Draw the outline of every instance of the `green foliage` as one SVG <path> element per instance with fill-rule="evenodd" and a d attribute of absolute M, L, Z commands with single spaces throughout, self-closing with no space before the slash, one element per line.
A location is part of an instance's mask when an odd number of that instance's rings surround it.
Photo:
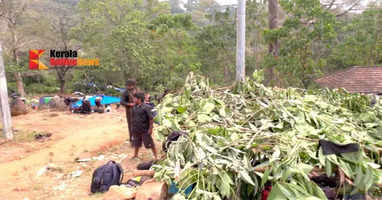
<path fill-rule="evenodd" d="M 36 83 L 32 83 L 34 84 L 27 85 L 25 89 L 29 94 L 51 94 L 55 93 L 59 91 L 59 89 L 58 87 L 43 85 L 45 84 Z"/>
<path fill-rule="evenodd" d="M 148 90 L 152 90 L 158 87 L 175 88 L 180 86 L 183 79 L 188 71 L 193 70 L 198 70 L 200 65 L 197 61 L 196 50 L 193 39 L 188 32 L 194 28 L 190 15 L 172 15 L 164 14 L 166 9 L 158 5 L 161 9 L 154 7 L 147 7 L 141 2 L 122 0 L 110 2 L 81 1 L 79 5 L 80 12 L 85 19 L 81 25 L 75 30 L 82 35 L 81 38 L 87 38 L 90 34 L 92 39 L 83 41 L 101 58 L 102 69 L 106 71 L 119 71 L 124 75 L 124 79 L 131 78 L 137 79 L 139 86 Z M 158 16 L 152 19 L 153 14 Z M 138 7 L 142 9 L 133 9 Z"/>
<path fill-rule="evenodd" d="M 353 16 L 348 20 L 343 19 L 339 21 L 337 28 L 336 26 L 340 39 L 334 47 L 332 56 L 330 54 L 330 61 L 333 68 L 343 68 L 349 66 L 372 66 L 382 63 L 382 19 L 382 9 L 374 9 L 372 8 L 367 10 L 358 16 Z"/>
<path fill-rule="evenodd" d="M 342 183 L 336 192 L 343 195 L 359 192 L 363 194 L 381 190 L 378 185 L 382 182 L 381 160 L 379 155 L 382 148 L 381 136 L 376 136 L 382 126 L 382 107 L 380 103 L 373 107 L 369 106 L 370 102 L 366 96 L 349 93 L 343 90 L 314 90 L 310 91 L 294 88 L 282 89 L 265 87 L 255 80 L 249 79 L 236 90 L 213 90 L 205 77 L 191 74 L 187 77 L 182 93 L 167 95 L 157 107 L 160 124 L 156 129 L 158 138 L 162 140 L 173 131 L 185 131 L 189 135 L 185 137 L 181 137 L 170 145 L 166 159 L 153 167 L 156 172 L 155 177 L 169 182 L 176 181 L 181 189 L 185 189 L 192 184 L 196 184 L 188 199 L 237 199 L 236 194 L 244 194 L 246 198 L 261 199 L 255 196 L 263 189 L 266 182 L 272 182 L 272 189 L 268 199 L 276 200 L 281 199 L 306 199 L 323 200 L 327 199 L 322 189 L 308 177 L 314 167 L 331 177 L 335 169 L 339 169 L 355 184 Z M 320 139 L 324 139 L 340 144 L 355 143 L 360 144 L 360 152 L 326 155 L 316 148 Z"/>
<path fill-rule="evenodd" d="M 223 13 L 216 13 L 215 20 L 214 24 L 207 26 L 203 27 L 198 33 L 196 37 L 197 44 L 198 48 L 198 56 L 200 59 L 202 66 L 201 71 L 209 77 L 215 82 L 220 83 L 229 83 L 234 79 L 235 65 L 236 40 L 233 40 L 236 36 L 235 26 L 234 19 L 230 17 L 229 12 Z"/>
<path fill-rule="evenodd" d="M 316 43 L 330 43 L 335 36 L 334 26 L 335 22 L 334 16 L 322 8 L 319 0 L 309 0 L 305 1 L 295 0 L 281 0 L 280 4 L 286 13 L 287 17 L 282 27 L 272 30 L 264 29 L 265 40 L 268 42 L 279 40 L 280 44 L 279 57 L 274 60 L 273 55 L 269 55 L 265 62 L 265 67 L 276 67 L 277 70 L 281 72 L 290 74 L 286 80 L 289 85 L 303 87 L 307 87 L 314 76 L 320 72 L 326 62 L 325 58 L 320 53 L 322 47 L 318 46 L 316 51 Z"/>
<path fill-rule="evenodd" d="M 212 85 L 229 85 L 235 80 L 236 50 L 236 15 L 234 7 L 228 6 L 223 9 L 213 0 L 188 1 L 186 5 L 177 0 L 166 2 L 154 0 L 115 0 L 111 1 L 101 0 L 83 0 L 58 1 L 39 1 L 27 7 L 25 12 L 18 18 L 16 30 L 18 41 L 17 45 L 19 58 L 16 66 L 12 52 L 14 44 L 9 30 L 0 37 L 4 45 L 4 58 L 10 82 L 14 81 L 11 72 L 28 72 L 28 50 L 37 48 L 46 49 L 61 49 L 65 46 L 72 49 L 82 48 L 78 51 L 82 57 L 99 57 L 101 66 L 96 73 L 87 73 L 96 78 L 100 85 L 112 84 L 122 86 L 124 81 L 129 78 L 138 79 L 139 87 L 149 91 L 180 88 L 188 72 L 200 72 L 209 77 Z M 338 18 L 318 0 L 279 0 L 280 8 L 278 20 L 279 29 L 268 30 L 268 6 L 267 1 L 248 0 L 246 10 L 246 74 L 251 74 L 256 70 L 265 69 L 264 81 L 267 82 L 267 68 L 273 67 L 275 84 L 284 87 L 291 86 L 309 88 L 315 88 L 314 79 L 323 74 L 336 69 L 357 65 L 378 65 L 382 63 L 382 17 L 380 4 L 371 5 L 361 14 L 350 12 Z M 66 75 L 67 87 L 69 91 L 81 89 L 78 83 L 77 70 L 71 70 Z M 278 56 L 268 55 L 269 43 L 279 41 Z M 25 77 L 24 85 L 28 85 L 47 81 Z M 12 0 L 12 6 L 18 9 L 18 5 Z M 54 71 L 47 76 L 58 76 Z M 52 88 L 58 84 L 49 83 Z M 187 11 L 183 10 L 182 6 L 186 7 Z"/>
<path fill-rule="evenodd" d="M 181 29 L 190 30 L 194 28 L 195 28 L 195 26 L 192 21 L 192 19 L 190 15 L 182 14 L 173 15 L 169 14 L 162 14 L 152 20 L 149 26 L 150 29 L 158 33 L 166 32 L 170 29 Z"/>

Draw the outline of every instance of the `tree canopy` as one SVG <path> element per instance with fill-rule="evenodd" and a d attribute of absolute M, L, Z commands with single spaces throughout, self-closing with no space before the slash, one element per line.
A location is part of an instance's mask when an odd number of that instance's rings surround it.
<path fill-rule="evenodd" d="M 185 3 L 181 1 L 133 0 L 72 0 L 68 1 L 56 0 L 39 0 L 32 4 L 28 0 L 17 4 L 15 0 L 1 1 L 0 20 L 2 27 L 0 39 L 4 45 L 6 70 L 9 75 L 9 87 L 14 91 L 18 88 L 25 85 L 27 93 L 52 92 L 58 91 L 67 92 L 80 89 L 74 85 L 84 81 L 83 77 L 91 77 L 85 81 L 95 81 L 102 86 L 109 84 L 123 87 L 124 79 L 136 78 L 140 87 L 149 91 L 161 91 L 165 88 L 172 89 L 179 88 L 190 71 L 198 72 L 208 76 L 214 85 L 229 85 L 234 81 L 235 73 L 236 25 L 236 5 L 222 5 L 212 0 L 189 1 Z M 266 0 L 248 0 L 246 12 L 246 70 L 249 75 L 255 70 L 268 70 L 272 74 L 265 73 L 264 83 L 281 87 L 295 86 L 304 88 L 315 87 L 314 80 L 325 73 L 353 66 L 373 66 L 382 64 L 382 8 L 381 3 L 371 1 L 363 9 L 359 1 L 282 0 L 272 1 L 271 8 Z M 78 50 L 81 56 L 101 59 L 99 68 L 85 69 L 64 68 L 31 74 L 28 68 L 28 49 L 69 49 Z M 44 85 L 42 89 L 36 90 L 36 83 Z"/>

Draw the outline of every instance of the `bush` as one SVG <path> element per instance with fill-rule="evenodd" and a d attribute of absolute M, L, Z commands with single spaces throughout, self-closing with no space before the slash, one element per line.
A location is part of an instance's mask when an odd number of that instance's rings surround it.
<path fill-rule="evenodd" d="M 8 82 L 7 85 L 9 95 L 10 94 L 14 92 L 17 92 L 17 87 L 16 82 Z"/>
<path fill-rule="evenodd" d="M 116 96 L 118 97 L 121 96 L 121 93 L 118 91 L 114 89 L 110 88 L 108 88 L 107 90 L 106 88 L 105 95 Z"/>
<path fill-rule="evenodd" d="M 35 83 L 28 85 L 25 89 L 27 93 L 41 94 L 42 93 L 55 93 L 59 91 L 59 88 L 57 87 L 51 86 L 47 86 L 43 84 Z"/>

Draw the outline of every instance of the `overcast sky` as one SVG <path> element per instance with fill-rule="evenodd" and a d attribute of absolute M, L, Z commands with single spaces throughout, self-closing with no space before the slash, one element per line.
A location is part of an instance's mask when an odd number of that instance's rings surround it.
<path fill-rule="evenodd" d="M 217 2 L 221 5 L 228 5 L 237 4 L 238 2 L 238 0 L 214 0 Z M 361 3 L 364 8 L 365 5 L 366 7 L 368 3 L 374 1 L 382 1 L 382 0 L 361 0 Z M 186 0 L 180 0 L 183 1 L 185 3 L 188 1 Z"/>
<path fill-rule="evenodd" d="M 219 4 L 224 5 L 237 4 L 238 0 L 216 0 Z M 374 1 L 376 0 L 361 0 L 361 4 L 364 6 L 366 6 L 369 2 Z"/>
<path fill-rule="evenodd" d="M 355 10 L 350 12 L 360 13 L 364 10 L 361 9 L 367 8 L 365 7 L 371 2 L 377 2 L 381 1 L 382 3 L 382 0 L 361 0 L 360 4 L 361 4 L 359 8 L 361 10 Z M 221 5 L 228 5 L 237 4 L 238 2 L 238 0 L 214 0 Z M 179 0 L 184 3 L 182 4 L 184 5 L 180 5 L 182 9 L 185 9 L 184 4 L 188 3 L 187 2 L 187 0 Z M 161 1 L 167 1 L 165 0 L 158 0 Z M 339 3 L 339 0 L 338 1 Z"/>

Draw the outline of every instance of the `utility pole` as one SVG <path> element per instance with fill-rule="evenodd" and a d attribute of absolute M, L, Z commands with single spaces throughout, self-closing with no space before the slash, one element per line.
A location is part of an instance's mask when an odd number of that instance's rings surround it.
<path fill-rule="evenodd" d="M 0 98 L 1 108 L 3 127 L 3 131 L 4 135 L 7 140 L 11 140 L 13 139 L 12 126 L 11 118 L 10 109 L 8 98 L 7 83 L 6 79 L 5 70 L 2 53 L 2 46 L 0 42 Z"/>
<path fill-rule="evenodd" d="M 236 44 L 237 48 L 236 49 L 236 81 L 239 82 L 244 82 L 245 80 L 245 24 L 246 4 L 246 0 L 238 0 L 237 17 L 237 40 Z"/>

